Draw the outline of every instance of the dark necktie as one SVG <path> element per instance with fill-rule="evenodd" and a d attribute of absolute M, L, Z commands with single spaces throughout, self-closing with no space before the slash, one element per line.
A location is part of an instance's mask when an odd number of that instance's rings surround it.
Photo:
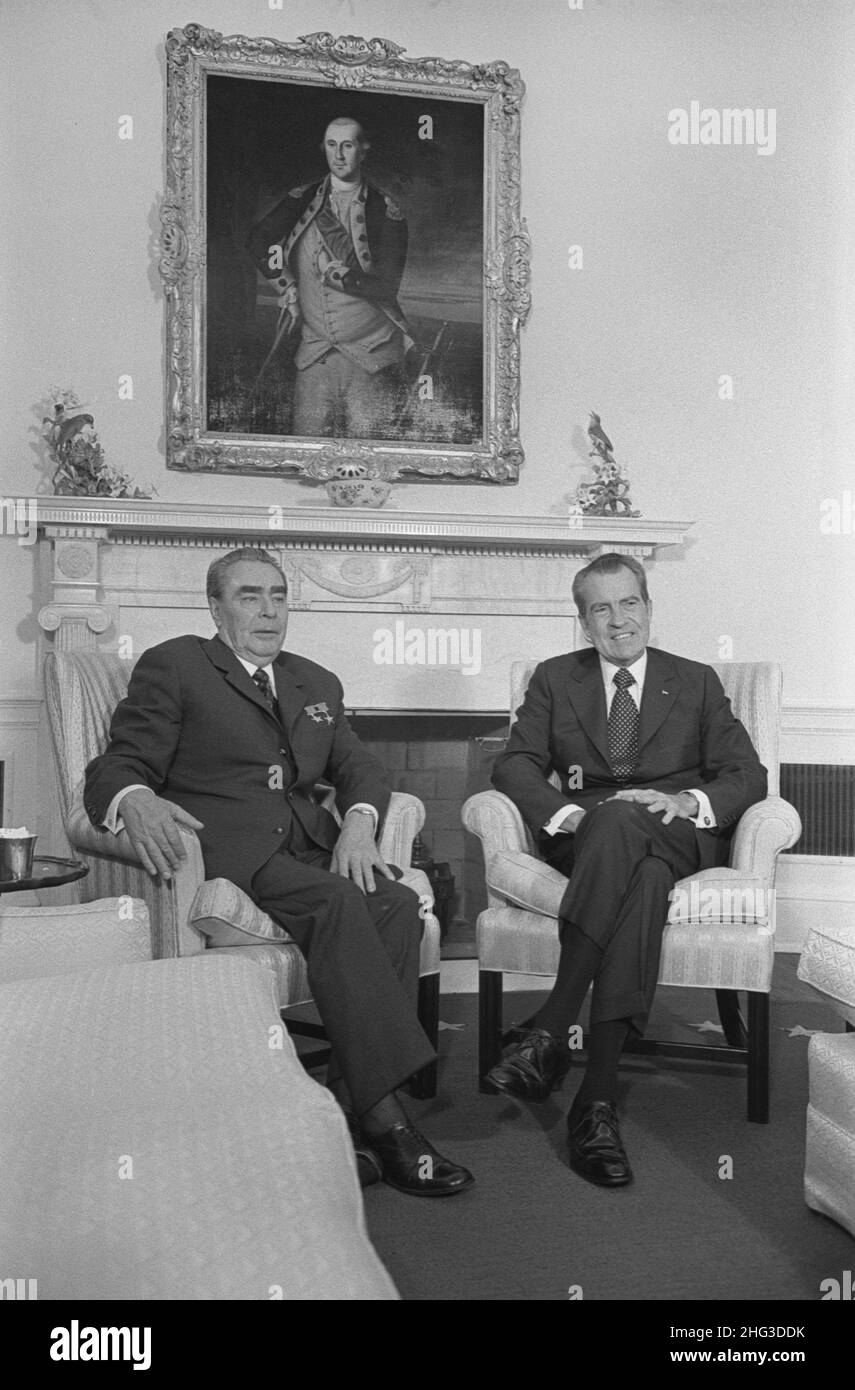
<path fill-rule="evenodd" d="M 252 673 L 251 678 L 256 685 L 272 713 L 278 718 L 279 714 L 277 702 L 268 676 L 264 669 L 259 667 Z"/>
<path fill-rule="evenodd" d="M 609 713 L 608 730 L 609 757 L 614 777 L 620 781 L 628 780 L 634 771 L 638 760 L 638 735 L 639 711 L 628 688 L 635 683 L 634 677 L 624 668 L 619 668 L 612 679 L 616 688 Z"/>

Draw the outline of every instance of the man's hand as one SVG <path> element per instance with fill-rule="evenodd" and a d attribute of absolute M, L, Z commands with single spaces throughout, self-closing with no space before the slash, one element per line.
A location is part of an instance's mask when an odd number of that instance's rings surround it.
<path fill-rule="evenodd" d="M 585 811 L 581 808 L 576 808 L 566 816 L 562 822 L 557 827 L 556 833 L 560 833 L 564 832 L 575 833 L 581 821 L 585 815 Z"/>
<path fill-rule="evenodd" d="M 653 813 L 663 812 L 662 823 L 667 826 L 675 818 L 691 820 L 697 816 L 699 808 L 697 800 L 690 792 L 681 792 L 674 795 L 650 789 L 626 789 L 618 792 L 611 798 L 636 802 L 647 805 L 648 810 Z"/>
<path fill-rule="evenodd" d="M 375 892 L 374 877 L 375 869 L 392 880 L 395 876 L 380 854 L 374 838 L 372 816 L 360 813 L 346 814 L 346 816 L 332 855 L 330 870 L 343 877 L 352 879 L 365 893 Z"/>
<path fill-rule="evenodd" d="M 153 877 L 160 876 L 168 882 L 182 859 L 186 859 L 186 851 L 177 825 L 185 825 L 196 830 L 203 828 L 203 823 L 179 806 L 155 795 L 152 791 L 139 789 L 128 792 L 119 803 L 119 812 L 132 845 L 146 871 Z"/>
<path fill-rule="evenodd" d="M 322 281 L 328 288 L 343 290 L 349 271 L 349 267 L 345 262 L 336 259 L 329 261 L 322 273 Z"/>

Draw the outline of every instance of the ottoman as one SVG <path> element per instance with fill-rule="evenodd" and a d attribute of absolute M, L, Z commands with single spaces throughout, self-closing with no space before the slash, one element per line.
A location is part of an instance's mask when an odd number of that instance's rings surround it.
<path fill-rule="evenodd" d="M 828 1215 L 855 1235 L 855 1032 L 817 1034 L 812 1038 L 808 1049 L 809 1069 L 805 1179 L 805 1200 L 810 1207 Z M 855 1024 L 855 933 L 844 925 L 823 923 L 812 928 L 799 963 L 798 976 L 829 999 L 850 1028 Z"/>
<path fill-rule="evenodd" d="M 53 976 L 9 979 L 0 986 L 0 1240 L 5 1276 L 36 1282 L 39 1300 L 396 1300 L 397 1292 L 367 1237 L 353 1151 L 344 1117 L 330 1094 L 305 1074 L 280 1018 L 276 979 L 271 971 L 247 960 L 210 952 L 195 956 L 124 963 Z"/>
<path fill-rule="evenodd" d="M 806 1160 L 804 1185 L 805 1199 L 808 1206 L 831 1217 L 855 1236 L 855 1033 L 817 1034 L 811 1039 L 808 1051 L 809 1067 L 809 1103 L 807 1111 Z"/>

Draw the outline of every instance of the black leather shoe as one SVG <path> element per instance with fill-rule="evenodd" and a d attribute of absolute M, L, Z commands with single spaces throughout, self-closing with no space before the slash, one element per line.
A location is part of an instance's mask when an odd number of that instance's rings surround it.
<path fill-rule="evenodd" d="M 595 1184 L 608 1187 L 625 1185 L 632 1181 L 633 1175 L 620 1136 L 616 1106 L 610 1101 L 597 1100 L 577 1105 L 575 1101 L 567 1117 L 568 1145 L 571 1168 L 582 1177 Z"/>
<path fill-rule="evenodd" d="M 503 1093 L 525 1100 L 540 1101 L 547 1099 L 553 1090 L 560 1089 L 571 1062 L 571 1053 L 566 1041 L 534 1026 L 524 1033 L 519 1043 L 495 1066 L 488 1072 L 485 1079 Z"/>
<path fill-rule="evenodd" d="M 383 1180 L 392 1187 L 407 1194 L 428 1197 L 454 1195 L 468 1187 L 475 1181 L 471 1172 L 445 1158 L 410 1123 L 400 1122 L 380 1136 L 371 1135 L 370 1142 L 381 1162 Z"/>
<path fill-rule="evenodd" d="M 378 1183 L 382 1178 L 382 1165 L 380 1159 L 370 1146 L 363 1140 L 359 1123 L 354 1114 L 346 1110 L 345 1114 L 353 1143 L 357 1164 L 360 1186 L 364 1188 Z"/>

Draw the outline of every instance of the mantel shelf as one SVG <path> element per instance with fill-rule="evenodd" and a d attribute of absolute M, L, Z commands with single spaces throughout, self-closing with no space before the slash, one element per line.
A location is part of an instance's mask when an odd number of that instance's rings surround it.
<path fill-rule="evenodd" d="M 38 528 L 49 534 L 86 533 L 102 537 L 129 538 L 135 536 L 201 538 L 213 536 L 267 538 L 269 544 L 310 545 L 327 542 L 360 543 L 381 549 L 415 545 L 422 549 L 457 550 L 462 546 L 485 550 L 508 549 L 524 553 L 548 550 L 573 555 L 592 554 L 604 549 L 628 549 L 649 556 L 657 547 L 681 545 L 693 523 L 685 521 L 533 515 L 455 514 L 410 511 L 388 506 L 382 509 L 344 509 L 315 504 L 273 507 L 165 502 L 158 499 L 127 499 L 38 497 Z"/>

